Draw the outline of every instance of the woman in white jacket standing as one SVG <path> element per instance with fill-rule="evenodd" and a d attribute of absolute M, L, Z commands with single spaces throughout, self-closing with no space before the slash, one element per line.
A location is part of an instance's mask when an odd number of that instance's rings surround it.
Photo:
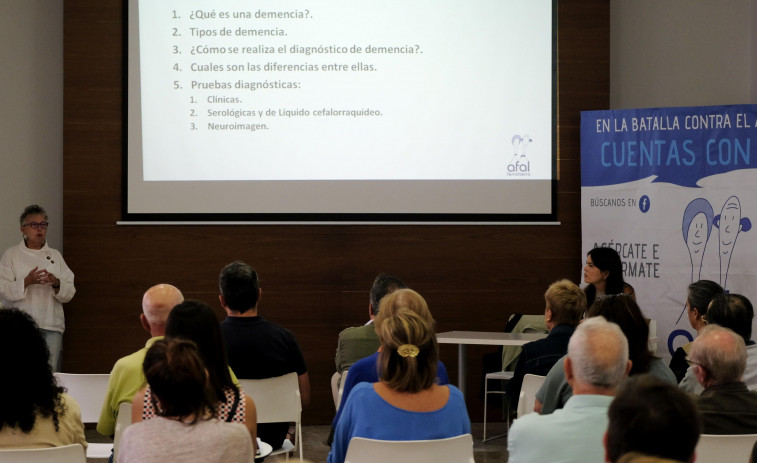
<path fill-rule="evenodd" d="M 30 314 L 43 333 L 50 352 L 50 364 L 54 371 L 58 371 L 60 354 L 62 349 L 62 335 L 65 328 L 64 314 L 62 304 L 71 300 L 75 294 L 74 275 L 64 261 L 60 252 L 48 246 L 46 236 L 48 221 L 46 211 L 37 204 L 26 207 L 20 218 L 20 228 L 23 238 L 20 243 L 7 249 L 0 260 L 0 296 L 3 306 L 15 307 Z"/>

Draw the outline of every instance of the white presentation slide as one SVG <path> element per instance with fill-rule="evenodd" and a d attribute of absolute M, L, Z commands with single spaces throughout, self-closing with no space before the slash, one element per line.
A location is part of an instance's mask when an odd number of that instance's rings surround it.
<path fill-rule="evenodd" d="M 128 175 L 128 213 L 321 214 L 550 214 L 554 158 L 554 41 L 552 0 L 363 0 L 283 1 L 129 0 Z"/>

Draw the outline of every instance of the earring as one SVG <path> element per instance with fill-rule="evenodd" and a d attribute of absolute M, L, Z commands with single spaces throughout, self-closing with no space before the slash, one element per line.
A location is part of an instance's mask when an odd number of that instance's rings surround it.
<path fill-rule="evenodd" d="M 28 235 L 24 234 L 23 235 L 23 239 L 26 240 L 28 239 Z"/>

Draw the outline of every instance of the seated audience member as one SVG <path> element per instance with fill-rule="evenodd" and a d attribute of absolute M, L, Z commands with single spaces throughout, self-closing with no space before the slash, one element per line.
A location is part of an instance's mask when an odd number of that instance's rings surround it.
<path fill-rule="evenodd" d="M 606 461 L 612 463 L 624 463 L 648 461 L 655 461 L 694 462 L 695 448 L 699 438 L 701 422 L 699 415 L 691 398 L 674 386 L 648 374 L 630 378 L 622 384 L 610 406 L 608 414 L 609 422 L 605 437 Z"/>
<path fill-rule="evenodd" d="M 182 293 L 174 286 L 167 284 L 159 284 L 150 288 L 144 293 L 142 301 L 142 312 L 140 316 L 141 326 L 152 335 L 143 348 L 117 361 L 111 371 L 105 398 L 97 425 L 97 432 L 107 436 L 114 436 L 120 403 L 130 403 L 135 394 L 147 384 L 142 368 L 145 355 L 150 346 L 165 335 L 166 321 L 171 310 L 184 300 Z"/>
<path fill-rule="evenodd" d="M 156 406 L 154 419 L 136 423 L 125 430 L 119 448 L 118 463 L 161 463 L 171 461 L 213 463 L 225 463 L 229 462 L 251 463 L 254 455 L 250 433 L 242 424 L 225 422 L 217 418 L 217 400 L 207 381 L 208 376 L 195 344 L 191 341 L 175 338 L 168 340 L 158 340 L 149 348 L 144 361 L 144 371 Z"/>
<path fill-rule="evenodd" d="M 529 414 L 515 420 L 508 434 L 509 463 L 559 461 L 564 463 L 602 461 L 604 454 L 602 439 L 607 427 L 607 411 L 616 389 L 632 367 L 628 355 L 628 342 L 617 324 L 606 322 L 603 317 L 595 317 L 587 320 L 577 328 L 570 341 L 564 363 L 565 375 L 574 392 L 563 408 L 549 415 Z"/>
<path fill-rule="evenodd" d="M 693 373 L 704 390 L 695 402 L 702 416 L 704 434 L 757 434 L 757 392 L 748 390 L 741 378 L 746 366 L 746 348 L 743 338 L 729 329 L 715 325 L 710 325 L 702 330 L 699 336 L 694 342 L 689 358 L 692 364 Z"/>
<path fill-rule="evenodd" d="M 358 327 L 350 327 L 341 331 L 338 338 L 338 345 L 335 360 L 337 373 L 342 373 L 351 367 L 355 362 L 376 352 L 380 344 L 373 325 L 374 319 L 378 312 L 380 300 L 386 295 L 399 289 L 408 287 L 398 278 L 382 272 L 376 277 L 370 290 L 368 311 L 369 320 L 365 325 Z"/>
<path fill-rule="evenodd" d="M 260 316 L 258 308 L 262 293 L 257 273 L 250 265 L 240 261 L 236 261 L 227 265 L 221 270 L 218 281 L 220 290 L 219 301 L 227 316 L 221 323 L 221 330 L 228 354 L 229 364 L 240 379 L 264 379 L 281 376 L 293 372 L 297 372 L 302 406 L 308 405 L 310 401 L 310 388 L 309 377 L 303 354 L 293 333 L 289 330 L 271 322 Z M 290 422 L 262 423 L 258 426 L 258 437 L 276 449 L 281 448 L 290 428 Z"/>
<path fill-rule="evenodd" d="M 226 353 L 217 318 L 212 309 L 203 302 L 189 300 L 177 305 L 169 315 L 166 327 L 166 339 L 171 340 L 177 338 L 194 341 L 207 372 L 209 386 L 216 403 L 215 410 L 217 418 L 223 421 L 245 424 L 254 443 L 256 442 L 257 432 L 257 422 L 256 409 L 252 399 L 239 388 L 226 360 Z M 149 385 L 137 393 L 133 399 L 132 418 L 133 422 L 153 419 L 159 412 L 155 406 L 152 389 Z"/>
<path fill-rule="evenodd" d="M 407 309 L 416 313 L 426 320 L 433 322 L 433 318 L 426 302 L 421 295 L 411 289 L 400 289 L 384 297 L 380 303 L 379 312 L 374 321 L 375 329 L 380 336 L 380 325 L 382 321 L 392 317 L 397 312 L 402 309 Z M 339 409 L 333 421 L 332 426 L 335 430 L 343 411 L 343 408 L 347 401 L 353 388 L 358 384 L 363 382 L 372 383 L 379 381 L 378 367 L 380 358 L 380 352 L 376 352 L 371 356 L 361 359 L 352 366 L 346 380 Z M 438 385 L 447 385 L 449 381 L 445 366 L 437 360 L 436 376 Z"/>
<path fill-rule="evenodd" d="M 752 321 L 754 317 L 753 307 L 750 301 L 742 295 L 736 294 L 723 294 L 714 295 L 707 310 L 707 316 L 708 324 L 714 324 L 731 329 L 745 340 L 747 357 L 745 370 L 742 379 L 749 390 L 757 390 L 757 345 L 751 340 L 752 328 Z M 697 380 L 692 367 L 689 368 L 678 386 L 683 390 L 700 396 L 704 389 Z"/>
<path fill-rule="evenodd" d="M 633 287 L 624 281 L 623 276 L 622 262 L 619 255 L 614 249 L 606 247 L 598 247 L 588 251 L 586 262 L 583 273 L 584 281 L 588 285 L 584 288 L 587 298 L 587 305 L 590 306 L 598 299 L 606 295 L 625 294 L 630 296 L 635 299 L 635 292 Z"/>
<path fill-rule="evenodd" d="M 648 343 L 649 333 L 648 325 L 640 309 L 633 298 L 623 295 L 615 295 L 602 298 L 595 302 L 587 311 L 587 318 L 602 316 L 608 321 L 618 324 L 629 342 L 629 357 L 632 362 L 630 376 L 644 373 L 648 373 L 672 384 L 676 383 L 675 376 L 664 361 L 651 353 Z M 544 414 L 548 414 L 559 408 L 563 407 L 573 393 L 565 378 L 563 363 L 561 358 L 548 373 L 544 383 L 536 394 L 535 411 Z"/>
<path fill-rule="evenodd" d="M 525 374 L 546 375 L 555 363 L 567 353 L 568 342 L 586 309 L 586 297 L 584 292 L 576 285 L 565 278 L 550 285 L 544 296 L 546 305 L 544 319 L 549 333 L 546 338 L 523 345 L 522 352 L 515 369 L 513 378 L 507 383 L 506 390 L 508 398 L 510 402 L 511 410 L 517 410 L 520 391 Z"/>
<path fill-rule="evenodd" d="M 437 384 L 438 347 L 434 331 L 434 320 L 429 316 L 425 316 L 407 308 L 400 308 L 387 315 L 383 301 L 376 322 L 381 345 L 378 362 L 380 381 L 375 383 L 360 383 L 352 391 L 336 428 L 332 447 L 328 457 L 328 463 L 343 463 L 350 441 L 354 436 L 386 440 L 410 440 L 441 439 L 470 433 L 470 422 L 462 393 L 453 386 L 441 386 Z M 399 290 L 390 296 L 407 290 Z"/>
<path fill-rule="evenodd" d="M 56 383 L 49 361 L 49 352 L 44 336 L 29 314 L 14 308 L 0 310 L 0 363 L 0 370 L 4 374 L 0 384 L 0 396 L 4 397 L 0 410 L 0 449 L 57 447 L 77 443 L 87 447 L 79 404 Z"/>
<path fill-rule="evenodd" d="M 688 286 L 688 293 L 686 301 L 686 310 L 690 324 L 695 331 L 699 334 L 703 328 L 707 326 L 707 309 L 713 297 L 718 294 L 723 293 L 723 288 L 718 284 L 709 280 L 700 280 Z M 684 377 L 689 366 L 686 359 L 690 352 L 692 344 L 691 342 L 679 348 L 674 352 L 669 365 L 679 383 Z"/>

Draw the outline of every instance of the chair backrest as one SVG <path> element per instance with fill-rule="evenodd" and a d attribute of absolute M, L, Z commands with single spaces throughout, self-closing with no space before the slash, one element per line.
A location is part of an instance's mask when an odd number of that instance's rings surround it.
<path fill-rule="evenodd" d="M 745 462 L 750 461 L 750 456 L 754 445 L 757 440 L 757 434 L 739 435 L 710 435 L 702 434 L 696 447 L 696 463 Z"/>
<path fill-rule="evenodd" d="M 535 395 L 543 383 L 546 377 L 532 374 L 526 374 L 523 380 L 519 397 L 517 417 L 520 417 L 533 412 L 536 398 Z"/>
<path fill-rule="evenodd" d="M 57 447 L 26 449 L 0 449 L 0 463 L 86 463 L 86 458 L 83 446 L 77 443 L 64 446 Z"/>
<path fill-rule="evenodd" d="M 330 381 L 331 385 L 332 397 L 337 411 L 339 406 L 338 398 L 338 394 L 340 382 L 342 374 L 338 372 L 334 372 L 332 376 Z"/>
<path fill-rule="evenodd" d="M 378 440 L 359 437 L 354 437 L 350 441 L 346 456 L 345 463 L 375 463 L 396 462 L 431 463 L 445 462 L 450 463 L 474 463 L 473 450 L 473 443 L 471 433 L 455 437 L 435 440 L 395 441 Z"/>
<path fill-rule="evenodd" d="M 656 320 L 652 319 L 648 319 L 649 334 L 648 345 L 650 351 L 655 355 L 658 353 L 659 338 L 657 335 L 657 324 Z"/>
<path fill-rule="evenodd" d="M 300 422 L 302 409 L 298 377 L 296 371 L 282 376 L 258 380 L 244 379 L 239 380 L 241 388 L 253 399 L 256 409 L 258 423 L 281 422 Z"/>
<path fill-rule="evenodd" d="M 66 388 L 69 395 L 73 397 L 79 405 L 81 409 L 82 419 L 83 423 L 96 423 L 99 419 L 103 403 L 105 399 L 109 378 L 109 374 L 87 374 L 53 373 L 58 380 L 58 384 Z"/>
<path fill-rule="evenodd" d="M 118 449 L 123 432 L 128 426 L 132 424 L 132 403 L 120 403 L 115 429 L 114 440 L 114 461 L 117 461 Z"/>
<path fill-rule="evenodd" d="M 336 406 L 338 412 L 339 406 L 340 406 L 346 381 L 348 375 L 349 369 L 345 369 L 342 374 L 340 382 L 337 395 L 337 399 Z"/>

